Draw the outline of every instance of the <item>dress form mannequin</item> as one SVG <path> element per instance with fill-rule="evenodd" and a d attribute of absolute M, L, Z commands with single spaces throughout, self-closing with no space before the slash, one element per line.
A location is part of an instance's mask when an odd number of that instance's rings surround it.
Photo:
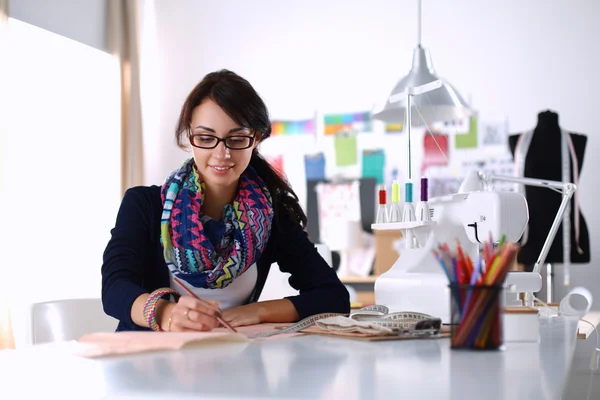
<path fill-rule="evenodd" d="M 524 160 L 524 177 L 559 181 L 563 181 L 562 170 L 562 135 L 557 114 L 549 110 L 538 113 L 538 123 L 533 132 L 530 145 Z M 547 188 L 525 186 L 525 193 L 529 208 L 529 220 L 527 241 L 522 245 L 517 261 L 525 266 L 527 271 L 531 271 L 539 255 L 562 200 L 562 195 Z M 571 200 L 570 215 L 571 222 L 570 227 L 570 263 L 588 263 L 591 257 L 590 253 L 589 232 L 581 210 L 576 214 L 575 197 Z M 546 259 L 546 263 L 563 263 L 563 225 L 561 224 Z M 577 171 L 580 176 L 587 140 L 585 135 L 569 133 L 575 152 L 577 164 Z M 520 134 L 509 136 L 509 143 L 511 151 L 515 157 L 515 151 Z M 575 182 L 573 157 L 569 157 L 571 174 L 569 182 Z M 577 241 L 575 218 L 579 218 L 579 240 Z"/>

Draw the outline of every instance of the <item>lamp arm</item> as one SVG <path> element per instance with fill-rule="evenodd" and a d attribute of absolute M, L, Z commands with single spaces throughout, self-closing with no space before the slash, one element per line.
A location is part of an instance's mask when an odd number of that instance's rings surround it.
<path fill-rule="evenodd" d="M 480 179 L 485 182 L 494 181 L 502 181 L 518 183 L 530 186 L 543 187 L 551 188 L 560 190 L 563 196 L 561 203 L 537 260 L 533 269 L 533 273 L 539 273 L 543 265 L 552 245 L 554 239 L 562 221 L 563 216 L 571 198 L 577 189 L 575 184 L 568 182 L 562 182 L 509 176 L 493 175 L 481 172 L 479 174 Z"/>

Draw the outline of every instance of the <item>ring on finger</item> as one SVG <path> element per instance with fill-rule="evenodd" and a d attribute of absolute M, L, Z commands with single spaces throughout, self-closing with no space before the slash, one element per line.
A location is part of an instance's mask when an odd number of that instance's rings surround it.
<path fill-rule="evenodd" d="M 190 319 L 189 316 L 189 312 L 190 310 L 189 309 L 184 312 L 184 316 L 189 320 Z"/>

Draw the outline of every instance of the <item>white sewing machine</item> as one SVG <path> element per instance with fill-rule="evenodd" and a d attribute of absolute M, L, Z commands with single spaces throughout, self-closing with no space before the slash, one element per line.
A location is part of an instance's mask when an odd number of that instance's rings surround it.
<path fill-rule="evenodd" d="M 457 240 L 473 261 L 478 258 L 481 243 L 489 240 L 490 235 L 497 241 L 503 234 L 509 242 L 518 242 L 528 222 L 529 215 L 526 199 L 520 193 L 485 191 L 483 185 L 484 181 L 497 180 L 505 180 L 545 187 L 565 188 L 565 192 L 563 202 L 533 272 L 510 272 L 505 280 L 506 306 L 523 306 L 518 293 L 526 293 L 526 305 L 533 305 L 533 294 L 542 288 L 542 280 L 539 271 L 558 228 L 564 210 L 575 189 L 573 185 L 560 182 L 539 181 L 534 179 L 493 176 L 471 172 L 460 187 L 459 193 L 429 200 L 431 221 L 420 221 L 372 224 L 374 230 L 400 229 L 406 235 L 406 230 L 411 230 L 416 242 L 414 248 L 403 249 L 399 257 L 390 269 L 377 278 L 374 290 L 376 303 L 387 306 L 392 311 L 409 311 L 421 312 L 439 317 L 448 324 L 450 311 L 448 280 L 439 263 L 433 255 L 433 250 L 441 243 L 445 242 L 453 248 Z"/>
<path fill-rule="evenodd" d="M 387 306 L 391 312 L 402 311 L 422 312 L 441 318 L 444 323 L 449 323 L 450 307 L 448 280 L 440 265 L 433 255 L 433 251 L 439 244 L 444 242 L 453 247 L 457 239 L 473 261 L 479 257 L 479 246 L 491 237 L 498 241 L 503 234 L 508 241 L 517 242 L 523 234 L 529 219 L 528 205 L 524 196 L 516 192 L 497 192 L 484 190 L 484 183 L 491 181 L 504 181 L 556 190 L 563 194 L 563 199 L 532 272 L 510 272 L 505 281 L 505 306 L 533 306 L 533 293 L 539 291 L 542 286 L 540 271 L 561 223 L 563 215 L 577 187 L 573 183 L 549 181 L 527 178 L 491 175 L 471 171 L 462 182 L 459 193 L 429 200 L 431 220 L 372 224 L 372 230 L 401 230 L 408 244 L 390 269 L 376 279 L 374 291 L 376 303 Z M 411 110 L 413 97 L 435 90 L 442 85 L 442 80 L 438 79 L 418 86 L 407 86 L 402 92 L 391 95 L 389 101 L 393 103 L 405 99 L 404 110 Z M 405 113 L 408 141 L 408 175 L 411 179 L 411 111 Z M 525 293 L 525 305 L 519 298 L 519 293 Z"/>

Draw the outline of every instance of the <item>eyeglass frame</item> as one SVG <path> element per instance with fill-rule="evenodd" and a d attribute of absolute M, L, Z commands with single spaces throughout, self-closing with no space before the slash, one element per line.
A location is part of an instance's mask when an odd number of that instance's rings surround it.
<path fill-rule="evenodd" d="M 256 138 L 256 131 L 253 131 L 252 136 L 242 135 L 236 135 L 226 136 L 225 138 L 221 138 L 217 136 L 209 134 L 192 134 L 190 129 L 188 129 L 188 139 L 191 146 L 202 149 L 214 149 L 222 142 L 227 149 L 232 150 L 246 150 L 250 148 L 254 145 Z M 198 137 L 200 136 L 205 137 L 209 137 L 217 139 L 216 144 L 212 147 L 204 147 L 198 146 L 194 144 L 192 138 L 194 137 Z M 247 147 L 239 148 L 233 148 L 227 145 L 226 140 L 230 138 L 246 138 L 250 139 L 249 145 Z"/>

